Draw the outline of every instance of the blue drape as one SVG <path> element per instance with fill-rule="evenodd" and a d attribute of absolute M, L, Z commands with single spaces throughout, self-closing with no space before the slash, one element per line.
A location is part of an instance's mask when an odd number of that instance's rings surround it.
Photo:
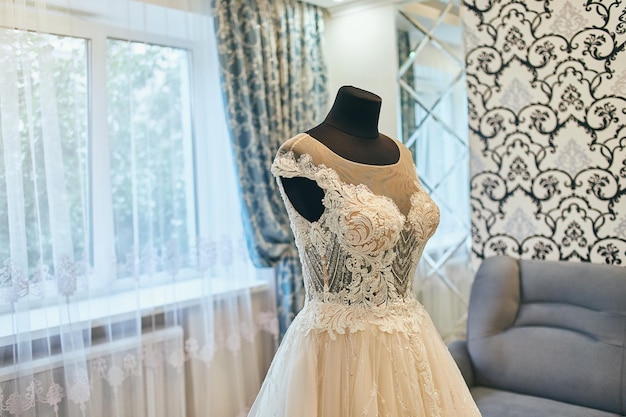
<path fill-rule="evenodd" d="M 283 333 L 303 304 L 304 297 L 301 268 L 286 212 L 270 169 L 273 158 L 280 145 L 292 136 L 321 122 L 328 98 L 325 63 L 322 56 L 323 14 L 319 7 L 293 0 L 217 0 L 215 6 L 216 28 L 222 84 L 230 133 L 236 161 L 244 210 L 243 220 L 247 234 L 249 250 L 255 264 L 261 267 L 275 267 L 277 272 L 277 299 L 280 328 Z"/>

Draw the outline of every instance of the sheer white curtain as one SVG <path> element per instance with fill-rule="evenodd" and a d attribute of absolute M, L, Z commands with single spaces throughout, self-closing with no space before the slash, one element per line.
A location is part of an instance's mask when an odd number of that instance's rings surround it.
<path fill-rule="evenodd" d="M 10 416 L 243 416 L 257 392 L 276 345 L 277 320 L 268 271 L 257 270 L 249 263 L 241 228 L 236 187 L 223 114 L 209 1 L 53 0 L 0 0 L 0 414 Z"/>

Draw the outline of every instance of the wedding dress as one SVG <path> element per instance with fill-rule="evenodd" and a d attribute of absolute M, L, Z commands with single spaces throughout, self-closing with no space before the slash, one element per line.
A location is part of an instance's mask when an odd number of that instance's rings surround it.
<path fill-rule="evenodd" d="M 410 151 L 399 142 L 400 158 L 394 165 L 366 165 L 345 159 L 303 132 L 282 145 L 272 165 L 272 173 L 278 177 L 304 177 L 314 180 L 324 191 L 324 211 L 319 221 L 309 222 L 294 209 L 279 182 L 281 193 L 287 208 L 303 268 L 306 302 L 286 333 L 248 417 L 459 417 L 480 416 L 479 412 L 457 367 L 423 306 L 413 297 L 412 284 L 415 271 L 425 245 L 439 223 L 439 209 L 423 189 L 417 177 Z"/>

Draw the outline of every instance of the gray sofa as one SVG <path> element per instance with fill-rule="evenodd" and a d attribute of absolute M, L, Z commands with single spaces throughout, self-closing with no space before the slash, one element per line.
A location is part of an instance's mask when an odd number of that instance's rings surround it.
<path fill-rule="evenodd" d="M 466 340 L 451 342 L 449 349 L 460 368 L 483 417 L 607 417 L 626 416 L 626 267 L 570 262 L 518 260 L 503 256 L 485 259 L 477 272 L 471 292 Z"/>

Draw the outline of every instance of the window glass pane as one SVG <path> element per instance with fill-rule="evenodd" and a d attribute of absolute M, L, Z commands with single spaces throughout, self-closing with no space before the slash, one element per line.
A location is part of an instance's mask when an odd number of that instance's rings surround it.
<path fill-rule="evenodd" d="M 88 110 L 87 40 L 83 39 L 0 28 L 0 148 L 0 243 L 0 276 L 9 281 L 16 278 L 15 271 L 19 271 L 19 277 L 37 281 L 47 278 L 71 262 L 81 262 L 88 248 L 88 178 L 87 174 Z"/>
<path fill-rule="evenodd" d="M 141 274 L 164 270 L 175 271 L 190 264 L 194 237 L 196 233 L 191 130 L 188 51 L 176 48 L 110 39 L 107 43 L 107 85 L 111 166 L 116 255 L 119 263 L 131 265 L 130 269 L 120 268 L 119 276 Z"/>

